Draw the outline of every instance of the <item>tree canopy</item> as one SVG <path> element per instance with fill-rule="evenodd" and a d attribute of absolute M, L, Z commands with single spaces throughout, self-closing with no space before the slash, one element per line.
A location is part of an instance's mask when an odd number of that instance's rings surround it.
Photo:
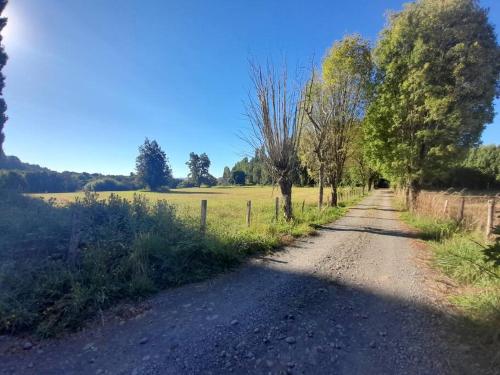
<path fill-rule="evenodd" d="M 368 147 L 370 159 L 388 176 L 409 187 L 414 199 L 422 182 L 444 169 L 456 158 L 463 154 L 467 148 L 477 145 L 485 124 L 493 120 L 493 99 L 498 93 L 498 80 L 500 69 L 500 51 L 492 25 L 488 22 L 487 13 L 475 0 L 421 0 L 406 5 L 403 11 L 391 15 L 374 52 L 377 69 L 377 84 L 374 99 L 368 112 L 365 141 Z"/>
<path fill-rule="evenodd" d="M 217 181 L 209 172 L 209 168 L 211 164 L 210 160 L 206 153 L 199 155 L 193 152 L 190 152 L 189 159 L 186 163 L 189 169 L 189 173 L 188 178 L 189 183 L 195 186 L 200 186 L 203 184 L 210 186 L 216 185 Z"/>
<path fill-rule="evenodd" d="M 136 169 L 138 181 L 153 191 L 157 190 L 163 186 L 168 185 L 172 178 L 172 173 L 165 152 L 163 151 L 155 140 L 151 141 L 146 137 L 144 144 L 139 147 L 139 154 L 136 160 Z"/>

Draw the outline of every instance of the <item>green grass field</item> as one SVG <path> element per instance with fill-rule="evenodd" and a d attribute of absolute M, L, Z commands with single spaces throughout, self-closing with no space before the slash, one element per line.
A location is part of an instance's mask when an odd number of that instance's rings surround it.
<path fill-rule="evenodd" d="M 311 224 L 322 224 L 334 220 L 340 216 L 343 210 L 327 208 L 321 211 L 317 210 L 317 199 L 318 189 L 309 187 L 293 187 L 293 203 L 295 219 L 293 223 L 285 223 L 281 217 L 277 224 L 274 219 L 275 213 L 275 198 L 280 196 L 279 189 L 268 186 L 253 186 L 251 187 L 221 187 L 174 189 L 166 193 L 148 192 L 144 191 L 106 192 L 99 193 L 99 198 L 106 199 L 112 194 L 131 200 L 136 193 L 146 196 L 150 201 L 165 200 L 176 208 L 179 217 L 190 222 L 195 223 L 200 220 L 201 200 L 206 199 L 208 203 L 207 218 L 207 229 L 210 233 L 225 236 L 231 233 L 239 235 L 245 233 L 252 236 L 261 235 L 274 237 L 272 242 L 276 242 L 278 234 L 289 234 L 294 236 L 306 234 L 312 231 Z M 33 194 L 32 196 L 47 199 L 53 198 L 60 204 L 65 204 L 75 201 L 75 199 L 83 197 L 83 192 L 65 193 Z M 340 189 L 346 200 L 341 202 L 343 206 L 353 202 L 356 196 L 362 195 L 359 187 L 347 198 L 347 189 Z M 248 199 L 252 202 L 251 224 L 249 229 L 246 224 L 246 208 Z M 325 193 L 325 202 L 330 191 L 326 188 Z M 301 210 L 304 201 L 304 211 Z"/>

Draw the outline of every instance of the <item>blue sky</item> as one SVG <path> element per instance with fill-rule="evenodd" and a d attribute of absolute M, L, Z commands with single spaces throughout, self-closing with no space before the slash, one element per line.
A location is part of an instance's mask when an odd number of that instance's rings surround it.
<path fill-rule="evenodd" d="M 230 165 L 252 150 L 238 135 L 249 128 L 243 105 L 251 86 L 248 77 L 248 59 L 282 61 L 285 57 L 289 66 L 308 67 L 313 56 L 318 62 L 332 43 L 347 34 L 357 32 L 373 42 L 384 24 L 386 9 L 398 10 L 405 1 L 385 0 L 318 1 L 220 0 L 216 1 L 194 0 L 11 0 L 6 12 L 9 19 L 4 42 L 9 58 L 5 73 L 7 77 L 5 94 L 9 118 L 6 128 L 5 153 L 60 171 L 64 170 L 127 174 L 133 171 L 138 147 L 146 137 L 157 140 L 166 152 L 176 176 L 188 175 L 185 163 L 190 152 L 206 152 L 212 160 L 211 173 L 219 177 L 225 165 Z M 484 143 L 500 143 L 500 116 L 496 115 L 494 124 L 489 125 L 483 135 Z M 482 4 L 490 9 L 490 21 L 500 26 L 500 1 L 482 0 Z M 500 112 L 500 102 L 496 101 L 496 109 Z"/>

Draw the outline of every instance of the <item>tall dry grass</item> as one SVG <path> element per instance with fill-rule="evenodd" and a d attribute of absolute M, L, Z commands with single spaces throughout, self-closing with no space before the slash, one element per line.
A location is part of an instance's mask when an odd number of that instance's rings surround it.
<path fill-rule="evenodd" d="M 422 191 L 418 197 L 416 207 L 416 213 L 420 215 L 446 221 L 450 220 L 460 222 L 461 228 L 467 231 L 478 232 L 484 233 L 487 225 L 488 209 L 488 200 L 495 200 L 495 212 L 494 217 L 497 226 L 499 222 L 498 218 L 500 215 L 500 193 L 493 192 L 489 192 L 485 194 L 471 194 L 466 191 L 449 191 Z M 396 193 L 399 201 L 404 201 L 404 190 L 397 190 Z M 463 217 L 461 217 L 461 213 L 462 199 L 464 202 Z"/>

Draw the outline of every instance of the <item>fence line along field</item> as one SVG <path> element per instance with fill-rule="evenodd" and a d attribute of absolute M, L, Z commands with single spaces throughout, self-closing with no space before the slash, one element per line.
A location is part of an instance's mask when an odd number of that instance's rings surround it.
<path fill-rule="evenodd" d="M 258 234 L 270 234 L 275 235 L 279 233 L 295 235 L 307 234 L 312 231 L 311 224 L 322 224 L 338 217 L 342 212 L 342 208 L 333 209 L 328 207 L 327 201 L 322 210 L 318 210 L 317 205 L 318 189 L 313 187 L 294 187 L 293 202 L 294 215 L 295 219 L 292 223 L 286 223 L 281 217 L 281 206 L 278 224 L 275 219 L 275 197 L 281 197 L 279 188 L 270 186 L 253 186 L 239 187 L 229 186 L 225 187 L 173 189 L 167 192 L 129 191 L 103 192 L 97 193 L 100 199 L 107 199 L 112 194 L 131 200 L 137 195 L 145 196 L 150 202 L 164 200 L 174 206 L 179 217 L 189 222 L 198 223 L 200 219 L 200 204 L 202 200 L 207 200 L 207 231 L 214 233 L 235 233 L 243 231 Z M 83 197 L 85 192 L 76 192 L 72 193 L 57 193 L 35 194 L 30 196 L 46 199 L 54 199 L 58 205 L 65 205 Z M 344 187 L 339 189 L 339 201 L 344 205 L 363 195 L 365 189 L 358 187 Z M 251 200 L 251 226 L 247 226 L 247 202 Z"/>
<path fill-rule="evenodd" d="M 489 192 L 486 194 L 470 194 L 466 192 L 434 191 L 422 191 L 419 195 L 417 200 L 415 209 L 418 214 L 442 220 L 451 220 L 459 223 L 462 228 L 468 231 L 472 231 L 490 234 L 498 221 L 500 213 L 500 193 L 494 192 Z M 400 200 L 404 192 L 399 190 Z"/>

